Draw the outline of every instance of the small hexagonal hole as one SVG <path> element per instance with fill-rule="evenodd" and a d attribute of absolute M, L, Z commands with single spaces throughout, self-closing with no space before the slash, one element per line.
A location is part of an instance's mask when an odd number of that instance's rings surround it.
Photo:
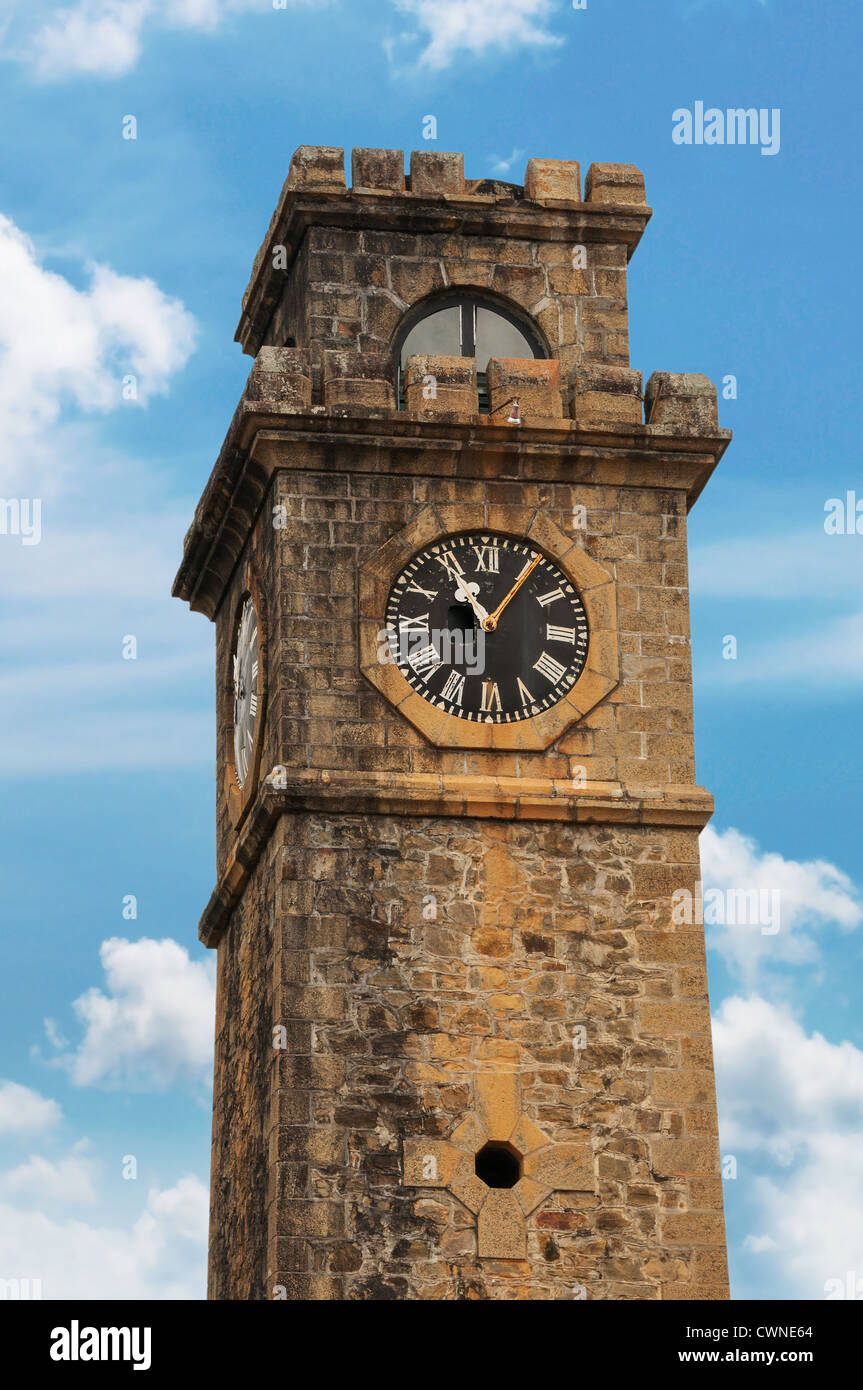
<path fill-rule="evenodd" d="M 514 1187 L 522 1175 L 521 1155 L 514 1147 L 505 1142 L 489 1141 L 475 1156 L 475 1173 L 489 1187 L 495 1189 L 506 1189 Z"/>

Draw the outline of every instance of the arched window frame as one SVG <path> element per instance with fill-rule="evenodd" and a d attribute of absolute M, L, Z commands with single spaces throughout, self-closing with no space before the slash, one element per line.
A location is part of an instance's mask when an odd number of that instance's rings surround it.
<path fill-rule="evenodd" d="M 404 344 L 408 336 L 423 320 L 441 309 L 457 306 L 462 309 L 460 321 L 462 356 L 475 358 L 475 341 L 476 307 L 485 307 L 509 321 L 525 338 L 532 349 L 534 358 L 548 359 L 551 355 L 538 327 L 525 312 L 481 290 L 462 289 L 435 293 L 416 304 L 404 315 L 393 340 L 392 349 L 395 364 L 398 402 L 400 410 L 405 408 L 405 395 L 401 361 Z M 479 413 L 489 413 L 490 407 L 485 372 L 478 372 Z"/>

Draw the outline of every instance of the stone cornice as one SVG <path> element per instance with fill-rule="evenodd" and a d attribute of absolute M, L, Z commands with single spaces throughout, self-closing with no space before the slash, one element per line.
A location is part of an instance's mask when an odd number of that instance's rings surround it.
<path fill-rule="evenodd" d="M 670 785 L 658 788 L 594 782 L 574 790 L 572 781 L 535 778 L 310 771 L 280 769 L 261 784 L 230 858 L 199 923 L 199 937 L 206 946 L 216 946 L 281 815 L 296 814 L 373 815 L 468 818 L 630 826 L 650 826 L 701 830 L 713 813 L 713 797 L 703 788 L 690 785 Z"/>
<path fill-rule="evenodd" d="M 173 594 L 213 618 L 274 473 L 279 469 L 376 473 L 485 479 L 491 475 L 508 481 L 590 482 L 639 487 L 659 486 L 684 490 L 690 507 L 698 497 L 731 438 L 731 431 L 720 429 L 695 435 L 648 424 L 589 430 L 566 418 L 534 427 L 489 423 L 490 416 L 477 415 L 461 422 L 421 419 L 402 411 L 369 411 L 312 407 L 306 413 L 271 402 L 251 401 L 243 396 L 185 539 L 183 559 L 174 582 Z"/>

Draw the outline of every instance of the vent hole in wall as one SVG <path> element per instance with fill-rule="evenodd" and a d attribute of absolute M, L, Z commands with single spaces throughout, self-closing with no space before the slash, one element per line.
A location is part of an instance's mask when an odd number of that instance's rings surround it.
<path fill-rule="evenodd" d="M 489 1188 L 502 1189 L 514 1187 L 521 1177 L 521 1160 L 517 1151 L 504 1142 L 489 1142 L 475 1155 L 475 1173 Z"/>

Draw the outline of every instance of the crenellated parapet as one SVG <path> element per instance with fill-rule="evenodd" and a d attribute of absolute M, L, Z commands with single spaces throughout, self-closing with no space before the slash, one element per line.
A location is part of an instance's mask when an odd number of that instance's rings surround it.
<path fill-rule="evenodd" d="M 716 386 L 703 374 L 654 372 L 643 389 L 641 371 L 600 364 L 581 364 L 562 381 L 560 362 L 554 359 L 491 358 L 488 364 L 489 409 L 481 413 L 476 365 L 472 359 L 420 353 L 407 358 L 405 408 L 396 406 L 394 363 L 390 354 L 343 349 L 325 353 L 324 402 L 328 415 L 388 417 L 470 426 L 486 430 L 515 429 L 616 433 L 722 441 L 730 438 L 730 431 L 719 429 Z M 310 350 L 265 348 L 260 351 L 248 379 L 243 401 L 257 405 L 270 404 L 275 414 L 316 414 L 312 405 Z"/>
<path fill-rule="evenodd" d="M 308 346 L 314 401 L 323 401 L 323 353 L 347 347 L 363 352 L 389 352 L 403 317 L 433 293 L 465 290 L 485 295 L 530 317 L 544 341 L 547 355 L 560 361 L 563 378 L 581 361 L 628 366 L 627 265 L 650 216 L 641 172 L 629 165 L 591 164 L 582 185 L 580 164 L 571 160 L 528 159 L 523 184 L 465 177 L 463 155 L 427 149 L 411 153 L 407 171 L 403 151 L 359 148 L 351 155 L 351 187 L 347 182 L 343 149 L 303 146 L 295 152 L 277 207 L 256 258 L 235 337 L 253 357 L 263 346 Z"/>

